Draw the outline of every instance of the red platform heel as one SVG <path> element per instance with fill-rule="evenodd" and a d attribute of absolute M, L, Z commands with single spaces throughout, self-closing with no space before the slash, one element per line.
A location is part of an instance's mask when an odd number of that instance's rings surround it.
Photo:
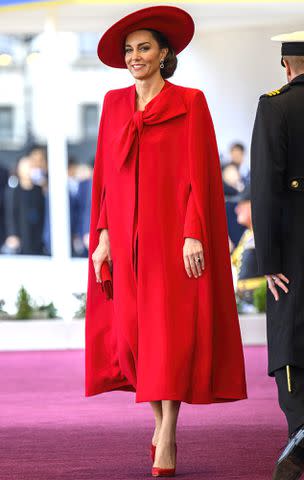
<path fill-rule="evenodd" d="M 170 477 L 175 476 L 175 472 L 176 468 L 168 468 L 152 467 L 152 476 L 155 477 Z M 175 458 L 177 454 L 177 446 L 175 442 Z"/>

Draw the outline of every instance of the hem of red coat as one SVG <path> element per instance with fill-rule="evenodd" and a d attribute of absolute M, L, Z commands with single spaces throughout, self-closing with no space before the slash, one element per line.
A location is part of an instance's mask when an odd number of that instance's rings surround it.
<path fill-rule="evenodd" d="M 137 395 L 136 389 L 132 385 L 123 383 L 115 386 L 99 388 L 99 389 L 86 390 L 85 395 L 87 397 L 98 395 L 104 393 L 108 393 L 112 391 L 123 391 L 132 392 L 136 394 L 135 402 L 138 403 L 155 401 L 164 400 L 172 400 L 179 401 L 190 404 L 201 404 L 224 403 L 236 401 L 245 400 L 248 398 L 246 392 L 234 394 L 226 393 L 218 393 L 211 398 L 210 397 L 190 398 L 184 395 L 180 394 L 165 394 L 157 395 L 141 396 Z"/>
<path fill-rule="evenodd" d="M 158 396 L 140 397 L 136 396 L 136 403 L 149 402 L 154 401 L 165 400 L 169 400 L 180 401 L 189 404 L 204 404 L 204 405 L 216 403 L 224 403 L 245 400 L 248 398 L 246 394 L 235 395 L 215 396 L 211 398 L 210 397 L 204 398 L 189 398 L 182 395 L 175 395 L 167 394 L 169 395 L 162 394 L 164 395 Z"/>
<path fill-rule="evenodd" d="M 124 391 L 136 393 L 136 389 L 132 385 L 124 383 L 122 383 L 114 386 L 110 386 L 106 387 L 107 386 L 96 388 L 87 388 L 85 392 L 85 396 L 88 397 L 97 395 L 118 390 L 119 391 Z"/>

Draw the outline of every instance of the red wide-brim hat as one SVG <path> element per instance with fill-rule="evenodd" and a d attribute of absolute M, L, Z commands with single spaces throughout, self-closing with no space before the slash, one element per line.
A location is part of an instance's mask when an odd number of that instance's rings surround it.
<path fill-rule="evenodd" d="M 141 29 L 154 29 L 159 31 L 165 35 L 176 54 L 180 53 L 190 42 L 194 33 L 194 22 L 189 13 L 179 7 L 171 6 L 154 6 L 138 10 L 122 18 L 108 29 L 102 36 L 98 44 L 97 54 L 100 60 L 107 65 L 118 68 L 127 68 L 124 58 L 124 44 L 126 36 L 133 31 Z"/>

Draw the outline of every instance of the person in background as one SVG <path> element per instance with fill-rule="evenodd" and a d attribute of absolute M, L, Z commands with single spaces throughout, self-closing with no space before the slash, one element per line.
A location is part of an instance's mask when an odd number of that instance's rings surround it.
<path fill-rule="evenodd" d="M 93 167 L 85 163 L 81 163 L 71 156 L 69 162 L 68 178 L 70 206 L 70 215 L 72 250 L 72 256 L 81 257 L 87 257 L 88 253 L 89 231 L 91 199 L 92 175 Z"/>
<path fill-rule="evenodd" d="M 5 190 L 7 186 L 8 180 L 8 171 L 4 167 L 0 166 L 0 247 L 1 247 L 6 238 L 5 223 Z"/>
<path fill-rule="evenodd" d="M 27 155 L 30 158 L 32 166 L 31 171 L 31 177 L 33 184 L 38 185 L 42 187 L 44 192 L 47 190 L 48 184 L 48 171 L 46 151 L 45 147 L 38 145 L 33 145 L 30 149 Z"/>
<path fill-rule="evenodd" d="M 47 256 L 51 254 L 50 222 L 49 203 L 48 176 L 47 151 L 45 147 L 41 145 L 36 144 L 29 149 L 28 154 L 32 162 L 31 176 L 33 184 L 41 186 L 45 199 L 45 213 L 43 229 L 43 238 L 44 252 Z"/>
<path fill-rule="evenodd" d="M 70 156 L 68 160 L 68 190 L 69 194 L 70 216 L 70 226 L 71 244 L 71 248 L 72 256 L 82 256 L 83 246 L 79 234 L 79 225 L 80 211 L 78 191 L 79 189 L 79 181 L 77 171 L 79 167 L 79 164 L 75 157 Z"/>
<path fill-rule="evenodd" d="M 18 161 L 17 168 L 17 179 L 16 183 L 10 182 L 5 191 L 5 217 L 7 238 L 2 248 L 2 253 L 16 253 L 34 255 L 43 255 L 43 243 L 42 234 L 44 221 L 45 205 L 45 201 L 42 187 L 33 183 L 32 178 L 32 162 L 30 157 L 23 157 Z"/>
<path fill-rule="evenodd" d="M 244 144 L 240 143 L 233 143 L 230 147 L 230 159 L 228 163 L 235 165 L 236 167 L 239 172 L 241 181 L 246 184 L 250 182 L 249 173 L 249 169 L 245 162 L 245 156 L 246 150 Z"/>
<path fill-rule="evenodd" d="M 79 188 L 78 193 L 80 212 L 79 233 L 81 239 L 83 244 L 84 248 L 82 256 L 86 257 L 88 256 L 90 223 L 91 203 L 92 178 L 93 170 L 93 165 L 86 165 L 86 170 L 82 169 L 82 178 L 79 184 Z"/>
<path fill-rule="evenodd" d="M 230 252 L 232 252 L 235 247 L 238 243 L 245 229 L 245 227 L 237 222 L 237 216 L 235 210 L 237 203 L 237 197 L 239 193 L 243 190 L 245 186 L 241 179 L 238 169 L 236 165 L 232 163 L 228 163 L 222 167 L 222 174 L 223 186 L 225 198 L 225 203 L 229 237 L 230 243 Z"/>
<path fill-rule="evenodd" d="M 231 256 L 232 263 L 237 272 L 237 287 L 236 291 L 238 296 L 242 302 L 242 311 L 253 311 L 252 305 L 253 303 L 253 291 L 265 282 L 265 278 L 258 273 L 258 268 L 252 227 L 251 206 L 250 184 L 247 184 L 245 188 L 235 199 L 237 202 L 235 209 L 238 223 L 242 225 L 246 228 Z"/>

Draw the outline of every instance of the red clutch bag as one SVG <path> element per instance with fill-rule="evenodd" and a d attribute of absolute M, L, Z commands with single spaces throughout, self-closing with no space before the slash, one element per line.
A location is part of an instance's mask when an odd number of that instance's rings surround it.
<path fill-rule="evenodd" d="M 108 300 L 112 298 L 113 298 L 113 290 L 112 273 L 111 275 L 110 267 L 108 261 L 105 261 L 102 263 L 100 275 L 101 277 L 101 285 L 102 289 L 105 293 Z"/>

